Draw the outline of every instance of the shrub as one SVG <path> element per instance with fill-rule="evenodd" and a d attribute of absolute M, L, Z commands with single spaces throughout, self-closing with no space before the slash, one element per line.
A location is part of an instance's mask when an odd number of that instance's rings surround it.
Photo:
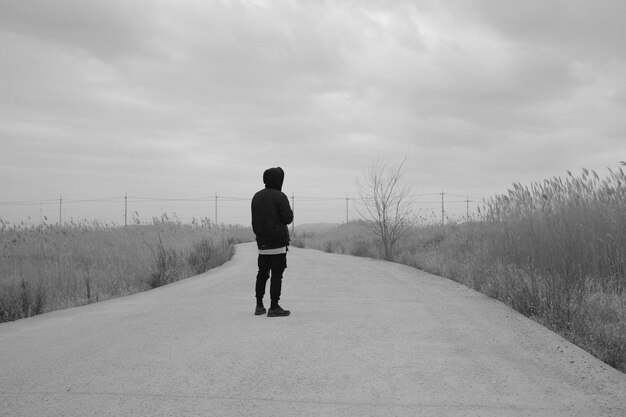
<path fill-rule="evenodd" d="M 151 248 L 154 258 L 154 271 L 149 275 L 148 283 L 151 288 L 159 287 L 178 280 L 182 273 L 182 265 L 179 254 L 176 250 L 169 248 L 165 248 L 159 235 L 159 242 L 156 249 Z"/>
<path fill-rule="evenodd" d="M 34 285 L 30 283 L 22 277 L 18 285 L 10 284 L 2 284 L 0 287 L 0 322 L 14 320 L 40 314 L 43 313 L 46 301 L 46 295 L 45 288 L 41 285 Z"/>
<path fill-rule="evenodd" d="M 188 256 L 188 264 L 194 274 L 200 274 L 222 264 L 231 259 L 234 254 L 234 248 L 231 241 L 222 240 L 219 244 L 215 244 L 211 239 L 206 238 L 195 244 L 191 252 Z"/>
<path fill-rule="evenodd" d="M 368 241 L 363 239 L 359 239 L 353 243 L 349 253 L 354 256 L 376 258 L 376 245 L 372 241 Z"/>

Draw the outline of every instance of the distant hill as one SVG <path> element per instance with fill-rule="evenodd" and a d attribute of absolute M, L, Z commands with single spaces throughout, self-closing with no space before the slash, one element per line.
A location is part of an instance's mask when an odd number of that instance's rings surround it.
<path fill-rule="evenodd" d="M 333 229 L 339 225 L 336 223 L 308 223 L 306 224 L 298 225 L 297 223 L 295 226 L 295 230 L 296 234 L 300 234 L 304 233 L 311 234 L 315 234 L 324 233 Z"/>

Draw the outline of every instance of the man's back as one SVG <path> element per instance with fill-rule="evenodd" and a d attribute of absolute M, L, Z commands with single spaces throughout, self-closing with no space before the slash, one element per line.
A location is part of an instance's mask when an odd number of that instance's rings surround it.
<path fill-rule="evenodd" d="M 256 236 L 257 244 L 259 249 L 270 249 L 288 246 L 290 241 L 287 225 L 293 221 L 293 212 L 291 208 L 287 197 L 281 190 L 284 177 L 284 171 L 280 168 L 270 168 L 264 174 L 264 181 L 266 188 L 256 193 L 253 198 L 251 207 L 252 213 L 252 224 L 253 230 Z"/>

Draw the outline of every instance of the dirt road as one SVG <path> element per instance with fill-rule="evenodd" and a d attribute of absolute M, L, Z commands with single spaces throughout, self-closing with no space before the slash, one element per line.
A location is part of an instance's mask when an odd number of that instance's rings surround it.
<path fill-rule="evenodd" d="M 289 254 L 281 305 L 293 312 L 289 318 L 254 316 L 254 281 L 256 257 L 254 244 L 243 244 L 232 261 L 208 273 L 144 293 L 0 325 L 0 416 L 433 416 L 626 416 L 626 376 L 500 303 L 453 282 L 396 264 L 293 248 Z"/>

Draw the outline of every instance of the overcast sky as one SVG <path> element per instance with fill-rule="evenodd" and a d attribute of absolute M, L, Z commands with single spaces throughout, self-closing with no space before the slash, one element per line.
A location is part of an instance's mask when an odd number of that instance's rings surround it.
<path fill-rule="evenodd" d="M 214 194 L 243 200 L 219 200 L 219 222 L 248 224 L 250 196 L 262 187 L 261 174 L 267 167 L 280 166 L 287 172 L 283 191 L 296 197 L 296 217 L 298 222 L 345 221 L 345 198 L 358 196 L 357 180 L 376 157 L 395 165 L 406 158 L 406 181 L 413 184 L 415 194 L 445 193 L 448 200 L 478 199 L 505 192 L 514 181 L 524 183 L 587 168 L 603 173 L 626 158 L 626 2 L 619 0 L 450 0 L 336 1 L 240 0 L 101 0 L 1 0 L 0 11 L 0 202 L 43 201 L 23 206 L 0 205 L 0 218 L 16 221 L 30 215 L 33 222 L 58 217 L 58 196 L 66 200 L 64 218 L 99 218 L 123 223 L 122 196 L 129 194 L 129 210 L 147 218 L 160 211 L 177 212 L 182 219 L 204 215 L 214 218 Z M 132 197 L 196 199 L 201 201 L 140 203 Z M 109 202 L 79 203 L 71 200 L 115 198 Z M 448 210 L 466 211 L 465 203 L 448 203 Z M 422 209 L 440 196 L 422 196 Z"/>

